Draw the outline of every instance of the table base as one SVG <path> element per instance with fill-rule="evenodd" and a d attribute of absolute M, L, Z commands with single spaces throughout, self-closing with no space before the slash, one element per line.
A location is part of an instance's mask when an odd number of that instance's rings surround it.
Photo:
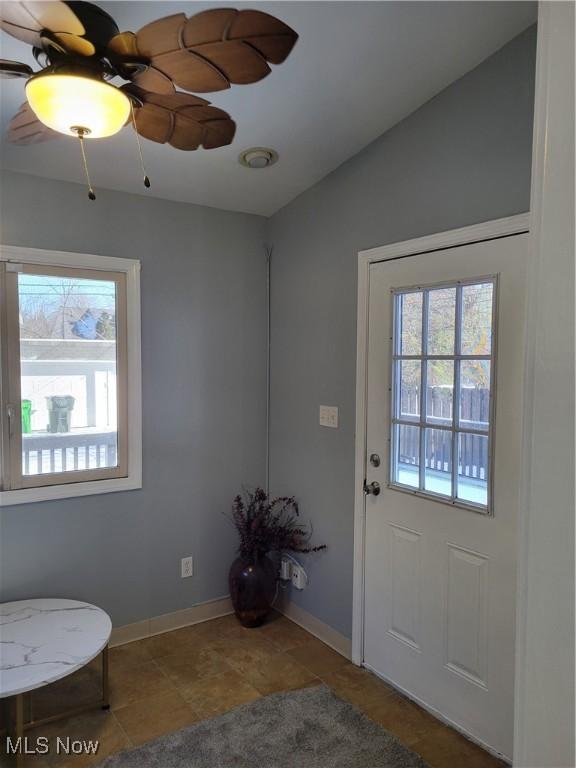
<path fill-rule="evenodd" d="M 26 731 L 36 727 L 77 715 L 94 709 L 97 705 L 96 703 L 70 709 L 62 713 L 39 719 L 33 719 L 31 696 L 33 692 L 17 694 L 14 698 L 14 730 L 15 742 L 22 747 L 16 754 L 16 768 L 21 768 L 25 760 L 24 745 L 24 736 Z M 102 664 L 102 697 L 99 704 L 102 710 L 110 710 L 109 695 L 109 649 L 107 645 L 101 652 Z M 30 708 L 28 720 L 25 718 L 25 700 L 28 695 Z"/>

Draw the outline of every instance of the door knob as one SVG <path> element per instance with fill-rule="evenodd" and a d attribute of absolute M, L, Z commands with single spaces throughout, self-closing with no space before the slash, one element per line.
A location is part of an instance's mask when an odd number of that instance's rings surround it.
<path fill-rule="evenodd" d="M 377 496 L 380 494 L 381 490 L 380 484 L 375 481 L 370 483 L 364 483 L 364 491 L 366 495 L 372 495 Z"/>

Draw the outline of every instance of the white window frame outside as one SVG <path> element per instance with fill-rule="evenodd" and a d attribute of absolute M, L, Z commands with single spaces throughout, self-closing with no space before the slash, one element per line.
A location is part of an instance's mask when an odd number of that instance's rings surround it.
<path fill-rule="evenodd" d="M 141 394 L 141 327 L 140 304 L 140 260 L 38 249 L 6 245 L 0 245 L 0 262 L 5 262 L 7 271 L 15 271 L 17 265 L 35 265 L 42 268 L 65 268 L 122 274 L 125 278 L 126 292 L 126 423 L 124 437 L 119 436 L 119 440 L 127 440 L 126 464 L 123 476 L 46 485 L 8 490 L 0 490 L 0 507 L 18 504 L 137 489 L 142 487 L 142 417 Z M 7 406 L 7 393 L 2 391 L 8 380 L 8 375 L 0 376 L 0 461 L 9 450 Z M 0 339 L 6 341 L 0 345 L 2 371 L 8 371 L 10 340 L 5 333 Z M 8 310 L 4 305 L 0 310 L 0 328 L 7 328 Z"/>
<path fill-rule="evenodd" d="M 390 366 L 391 370 L 389 443 L 390 447 L 387 485 L 391 489 L 492 516 L 493 512 L 493 493 L 495 414 L 498 320 L 498 274 L 397 288 L 392 288 L 392 340 Z M 419 428 L 419 485 L 423 487 L 425 472 L 425 439 L 426 429 L 437 429 L 450 432 L 452 463 L 450 496 L 403 484 L 394 479 L 394 465 L 396 453 L 396 428 L 399 424 Z M 464 286 L 492 283 L 491 341 L 490 354 L 461 354 L 461 321 L 462 317 L 461 292 Z M 488 431 L 460 427 L 459 405 L 461 381 L 460 370 L 462 361 L 478 359 L 490 360 L 490 390 Z M 487 505 L 477 504 L 457 496 L 458 472 L 458 438 L 459 434 L 476 434 L 488 439 L 488 450 Z M 454 335 L 455 343 L 453 354 L 427 354 L 427 291 L 443 288 L 456 288 L 455 323 Z M 450 425 L 434 423 L 426 417 L 427 363 L 428 359 L 454 361 L 452 420 Z M 423 293 L 422 312 L 421 350 L 419 355 L 398 355 L 399 331 L 397 327 L 397 315 L 398 297 L 410 293 Z M 420 411 L 418 419 L 399 418 L 397 411 L 397 397 L 399 386 L 396 368 L 399 360 L 416 360 L 421 362 Z"/>

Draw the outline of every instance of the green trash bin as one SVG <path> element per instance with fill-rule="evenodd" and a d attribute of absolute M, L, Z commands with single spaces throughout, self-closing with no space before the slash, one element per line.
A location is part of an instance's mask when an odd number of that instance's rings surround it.
<path fill-rule="evenodd" d="M 22 433 L 27 434 L 31 433 L 31 424 L 32 404 L 30 400 L 24 399 L 21 402 L 22 426 Z"/>

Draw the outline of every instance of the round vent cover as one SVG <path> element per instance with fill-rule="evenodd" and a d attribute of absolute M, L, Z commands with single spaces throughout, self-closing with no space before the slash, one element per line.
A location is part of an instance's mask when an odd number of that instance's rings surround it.
<path fill-rule="evenodd" d="M 255 147 L 243 151 L 239 156 L 239 160 L 240 164 L 251 169 L 260 169 L 268 167 L 274 164 L 278 161 L 278 153 L 269 148 L 261 147 Z"/>

